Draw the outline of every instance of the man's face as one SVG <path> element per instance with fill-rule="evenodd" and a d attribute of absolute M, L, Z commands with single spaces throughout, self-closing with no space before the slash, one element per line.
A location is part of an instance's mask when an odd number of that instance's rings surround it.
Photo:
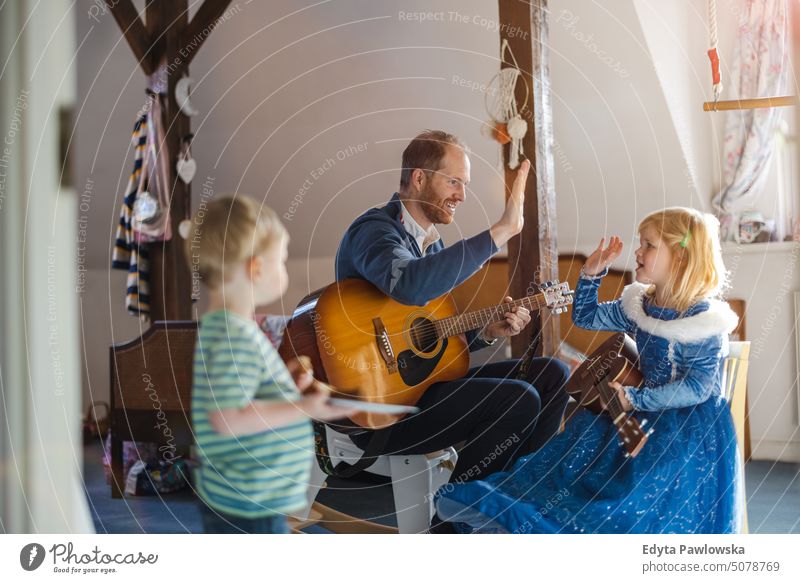
<path fill-rule="evenodd" d="M 454 218 L 456 207 L 465 200 L 466 192 L 466 187 L 470 179 L 470 161 L 465 152 L 460 148 L 452 146 L 448 146 L 438 171 L 424 171 L 424 182 L 417 198 L 423 211 L 430 222 L 434 224 L 450 224 Z"/>

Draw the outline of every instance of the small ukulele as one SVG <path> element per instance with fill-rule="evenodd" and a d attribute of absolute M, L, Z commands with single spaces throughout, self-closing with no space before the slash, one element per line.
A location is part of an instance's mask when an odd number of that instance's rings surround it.
<path fill-rule="evenodd" d="M 641 387 L 644 379 L 638 368 L 638 355 L 634 341 L 624 333 L 616 333 L 589 356 L 578 368 L 570 378 L 565 386 L 566 391 L 583 407 L 597 414 L 605 412 L 610 415 L 617 429 L 627 456 L 634 457 L 640 452 L 653 430 L 646 432 L 642 429 L 648 420 L 639 421 L 623 409 L 615 389 L 609 386 L 609 382 L 617 382 L 625 386 Z"/>

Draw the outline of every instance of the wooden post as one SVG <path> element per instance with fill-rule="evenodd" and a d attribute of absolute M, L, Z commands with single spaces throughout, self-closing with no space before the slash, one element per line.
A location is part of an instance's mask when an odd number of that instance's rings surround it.
<path fill-rule="evenodd" d="M 525 223 L 522 233 L 508 242 L 510 293 L 515 299 L 534 292 L 532 284 L 558 279 L 558 262 L 553 155 L 553 130 L 549 83 L 549 33 L 547 0 L 499 0 L 499 30 L 514 32 L 513 38 L 506 38 L 515 57 L 528 91 L 528 103 L 521 105 L 527 89 L 519 82 L 516 94 L 523 118 L 529 125 L 523 141 L 524 155 L 531 161 L 532 171 L 527 184 L 524 209 Z M 523 332 L 512 338 L 512 355 L 518 358 L 522 355 L 533 337 L 541 331 L 540 355 L 554 355 L 560 342 L 559 320 L 543 310 Z M 517 172 L 508 168 L 509 145 L 504 147 L 504 159 L 506 195 L 508 195 Z M 506 61 L 502 66 L 513 66 Z"/>
<path fill-rule="evenodd" d="M 145 74 L 150 76 L 162 62 L 167 64 L 168 86 L 162 123 L 165 133 L 165 143 L 159 145 L 167 149 L 170 214 L 172 237 L 170 241 L 151 244 L 150 249 L 150 321 L 165 320 L 192 320 L 192 314 L 190 270 L 183 253 L 178 227 L 181 221 L 189 215 L 191 204 L 191 189 L 177 177 L 176 166 L 184 137 L 190 132 L 190 119 L 182 113 L 175 99 L 175 85 L 188 71 L 189 64 L 229 4 L 231 0 L 205 0 L 190 23 L 188 16 L 188 0 L 147 0 L 145 8 L 146 26 L 142 22 L 131 0 L 105 0 L 109 8 Z"/>

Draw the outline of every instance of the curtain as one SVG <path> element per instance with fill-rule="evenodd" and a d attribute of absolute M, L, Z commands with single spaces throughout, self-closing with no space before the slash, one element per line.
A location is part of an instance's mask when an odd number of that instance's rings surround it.
<path fill-rule="evenodd" d="M 762 189 L 772 157 L 776 128 L 782 114 L 781 108 L 730 111 L 726 113 L 722 166 L 722 187 L 712 200 L 712 204 L 720 218 L 723 240 L 734 240 L 740 213 L 750 207 Z M 744 0 L 739 18 L 729 98 L 750 98 L 779 96 L 784 94 L 788 72 L 789 36 L 787 32 L 787 0 Z"/>

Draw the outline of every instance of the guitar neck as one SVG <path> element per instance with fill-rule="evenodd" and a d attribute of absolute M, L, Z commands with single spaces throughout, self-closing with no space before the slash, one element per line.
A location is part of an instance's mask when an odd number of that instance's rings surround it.
<path fill-rule="evenodd" d="M 517 307 L 525 307 L 532 312 L 541 310 L 546 305 L 541 293 L 510 302 L 433 321 L 439 338 L 453 336 L 471 330 L 482 328 L 486 325 L 495 322 L 504 320 L 506 313 Z"/>

